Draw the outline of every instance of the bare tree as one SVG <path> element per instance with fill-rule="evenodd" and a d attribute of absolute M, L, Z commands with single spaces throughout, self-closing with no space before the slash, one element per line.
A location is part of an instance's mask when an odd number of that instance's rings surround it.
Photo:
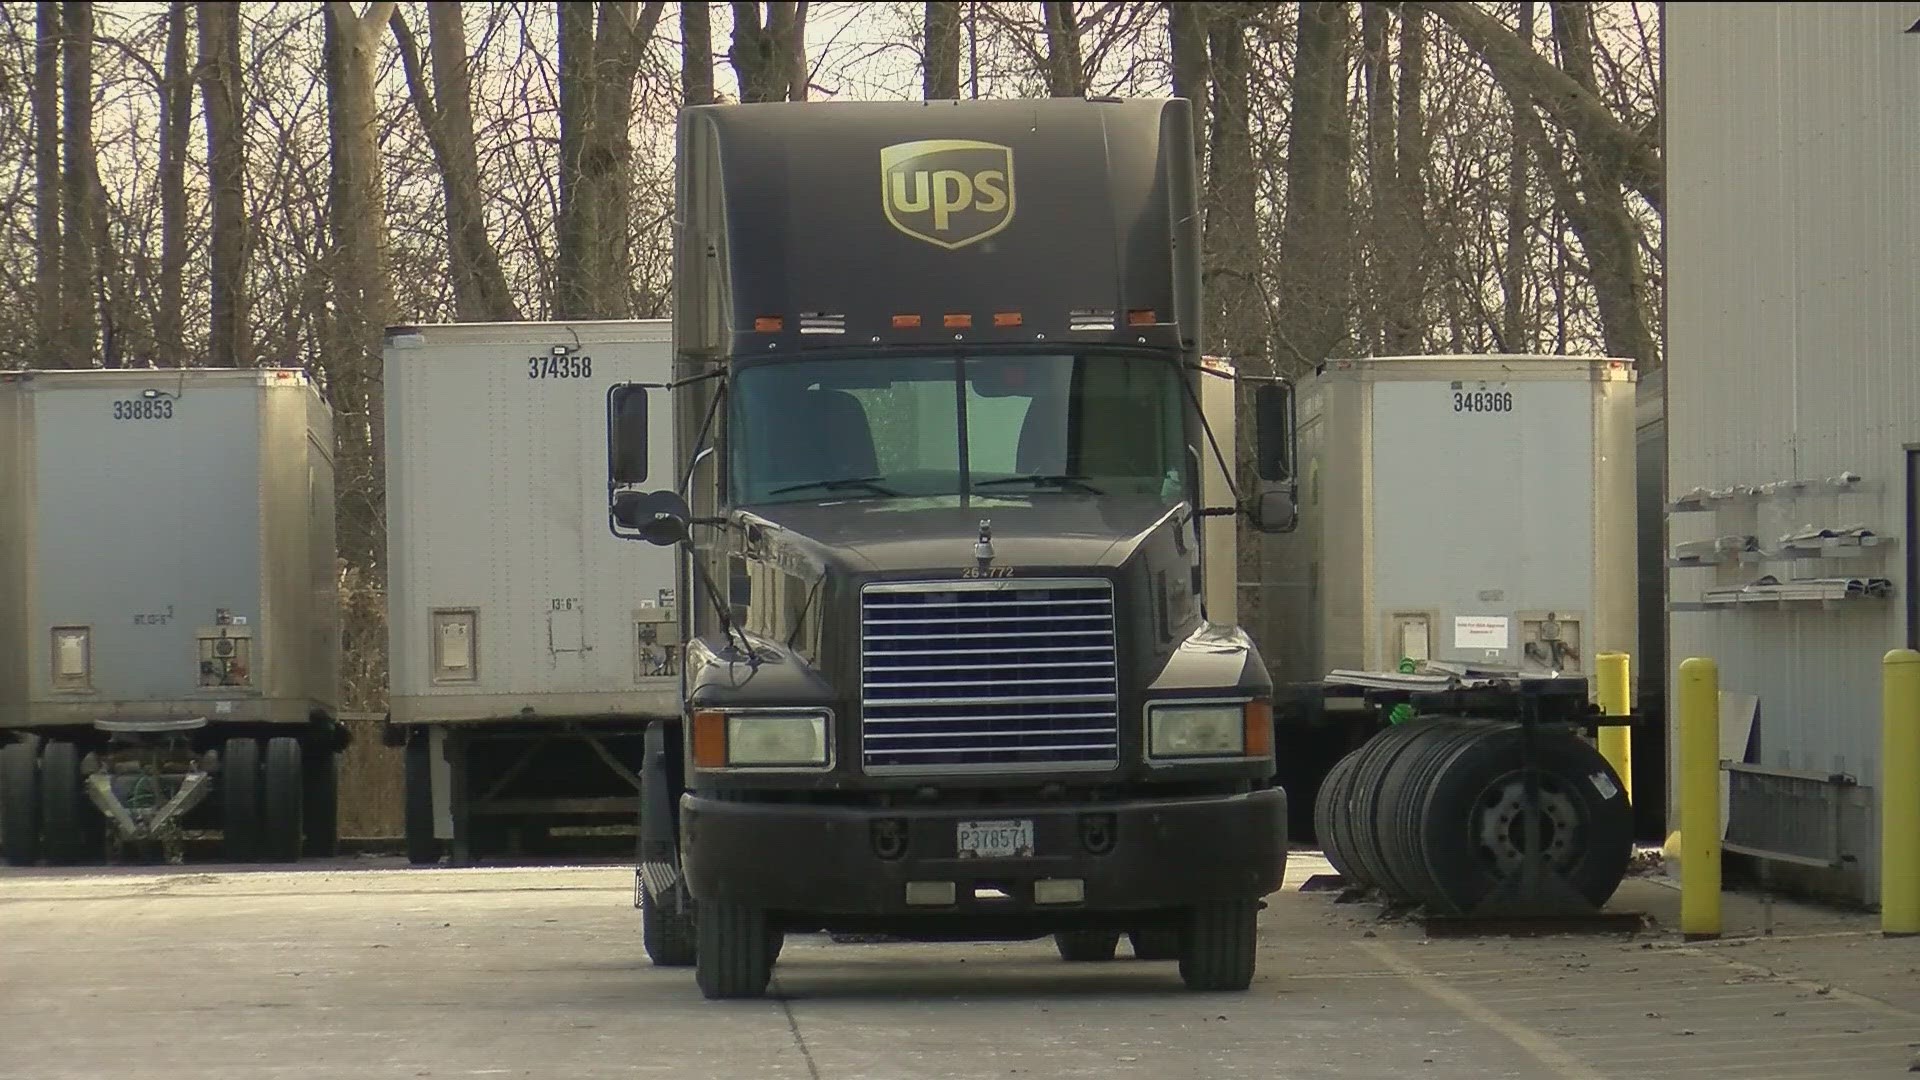
<path fill-rule="evenodd" d="M 68 0 L 62 6 L 65 115 L 62 202 L 65 231 L 62 246 L 63 333 L 60 354 L 61 366 L 86 367 L 92 365 L 97 335 L 94 288 L 96 250 L 98 245 L 95 188 L 97 182 L 92 130 L 93 108 L 93 7 L 87 0 Z"/>
<path fill-rule="evenodd" d="M 960 4 L 955 0 L 928 0 L 925 4 L 923 58 L 923 97 L 928 100 L 955 99 L 959 98 L 959 86 L 961 31 Z"/>
<path fill-rule="evenodd" d="M 169 4 L 161 95 L 159 164 L 161 208 L 161 249 L 155 326 L 161 363 L 183 365 L 186 359 L 183 274 L 187 256 L 186 222 L 187 200 L 185 180 L 187 151 L 192 108 L 192 76 L 188 67 L 189 5 L 182 0 Z"/>
<path fill-rule="evenodd" d="M 327 374 L 337 425 L 338 548 L 350 567 L 368 568 L 379 565 L 384 545 L 383 499 L 384 423 L 379 371 L 383 333 L 393 307 L 375 89 L 377 48 L 395 5 L 391 0 L 369 4 L 364 14 L 346 0 L 330 0 L 326 7 L 328 120 L 332 164 L 327 213 L 331 231 L 330 272 L 335 324 Z"/>
<path fill-rule="evenodd" d="M 687 0 L 680 5 L 682 33 L 682 103 L 689 106 L 711 104 L 715 101 L 711 14 L 711 4 L 705 0 Z"/>
<path fill-rule="evenodd" d="M 1591 283 L 1595 293 L 1607 353 L 1635 360 L 1645 370 L 1659 365 L 1661 351 L 1650 324 L 1637 227 L 1627 211 L 1622 189 L 1625 167 L 1620 160 L 1576 135 L 1580 195 L 1562 207 L 1589 258 Z M 1555 37 L 1566 72 L 1585 91 L 1599 98 L 1594 59 L 1594 36 L 1591 7 L 1585 2 L 1556 2 L 1551 5 Z"/>
<path fill-rule="evenodd" d="M 1603 153 L 1618 162 L 1623 182 L 1634 189 L 1658 212 L 1664 212 L 1664 169 L 1657 122 L 1635 130 L 1622 122 L 1596 92 L 1523 44 L 1507 26 L 1476 5 L 1457 2 L 1417 4 L 1434 12 L 1480 55 L 1491 69 L 1576 137 L 1586 153 Z"/>
<path fill-rule="evenodd" d="M 596 26 L 593 3 L 559 4 L 559 54 L 560 178 L 555 313 L 560 318 L 623 318 L 631 311 L 631 252 L 627 243 L 631 210 L 632 148 L 630 137 L 633 92 L 641 57 L 661 15 L 664 3 L 600 2 Z"/>
<path fill-rule="evenodd" d="M 34 134 L 35 188 L 36 312 L 41 363 L 51 362 L 58 356 L 64 319 L 61 225 L 59 66 L 61 32 L 60 5 L 52 0 L 41 0 L 37 5 L 33 79 L 31 91 Z"/>
<path fill-rule="evenodd" d="M 1285 171 L 1287 194 L 1278 254 L 1276 293 L 1278 331 L 1288 368 L 1298 371 L 1320 362 L 1348 344 L 1352 278 L 1350 196 L 1351 131 L 1345 105 L 1348 68 L 1349 19 L 1345 4 L 1304 2 L 1298 4 L 1297 52 L 1291 83 L 1293 106 Z"/>
<path fill-rule="evenodd" d="M 456 317 L 461 321 L 516 321 L 521 318 L 487 229 L 472 114 L 463 4 L 438 0 L 428 4 L 433 88 L 429 88 L 418 45 L 402 12 L 396 9 L 389 20 L 399 48 L 411 100 L 428 139 L 441 180 L 447 242 L 447 255 Z"/>
<path fill-rule="evenodd" d="M 1207 115 L 1210 98 L 1210 62 L 1206 14 L 1209 6 L 1187 0 L 1171 0 L 1167 5 L 1171 60 L 1172 94 L 1192 101 L 1196 158 L 1203 163 L 1207 144 Z"/>
<path fill-rule="evenodd" d="M 211 220 L 209 363 L 217 367 L 249 366 L 252 359 L 247 296 L 249 242 L 246 208 L 246 156 L 245 109 L 240 70 L 240 10 L 237 4 L 210 1 L 199 3 L 199 67 L 206 119 Z"/>
<path fill-rule="evenodd" d="M 1041 5 L 1047 45 L 1046 72 L 1049 95 L 1056 97 L 1078 96 L 1087 92 L 1079 23 L 1074 0 L 1047 0 Z"/>
<path fill-rule="evenodd" d="M 806 99 L 809 72 L 804 59 L 805 25 L 809 4 L 792 0 L 775 0 L 765 5 L 764 20 L 760 3 L 737 0 L 732 5 L 734 19 L 732 43 L 729 54 L 743 102 L 762 102 Z"/>
<path fill-rule="evenodd" d="M 1430 139 L 1427 129 L 1424 97 L 1426 82 L 1426 14 L 1415 6 L 1402 5 L 1398 63 L 1399 83 L 1396 111 L 1396 165 L 1391 198 L 1398 242 L 1390 286 L 1385 346 L 1389 352 L 1401 354 L 1419 352 L 1424 336 L 1432 243 L 1428 221 L 1426 176 L 1430 165 Z"/>
<path fill-rule="evenodd" d="M 1502 346 L 1508 351 L 1526 351 L 1530 344 L 1526 339 L 1527 311 L 1524 292 L 1530 259 L 1528 208 L 1529 128 L 1520 114 L 1523 109 L 1532 114 L 1532 104 L 1517 99 L 1512 102 L 1515 113 L 1511 131 L 1512 150 L 1508 179 L 1506 214 L 1506 233 L 1502 285 L 1505 306 L 1501 338 Z M 1520 0 L 1518 7 L 1518 36 L 1531 53 L 1535 29 L 1535 6 L 1532 0 Z"/>

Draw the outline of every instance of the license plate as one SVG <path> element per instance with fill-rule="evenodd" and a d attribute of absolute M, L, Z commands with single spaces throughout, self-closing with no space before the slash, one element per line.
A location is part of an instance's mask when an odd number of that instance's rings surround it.
<path fill-rule="evenodd" d="M 1034 833 L 1032 820 L 996 820 L 986 821 L 959 822 L 957 826 L 957 853 L 960 858 L 999 858 L 1030 857 L 1034 855 Z"/>

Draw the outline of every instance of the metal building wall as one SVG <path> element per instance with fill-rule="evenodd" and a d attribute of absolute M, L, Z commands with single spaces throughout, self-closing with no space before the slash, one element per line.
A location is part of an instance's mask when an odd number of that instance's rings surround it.
<path fill-rule="evenodd" d="M 1854 472 L 1864 477 L 1857 494 L 1763 500 L 1745 508 L 1671 515 L 1669 543 L 1753 530 L 1765 546 L 1799 525 L 1863 525 L 1897 542 L 1863 557 L 1670 570 L 1670 667 L 1691 654 L 1717 658 L 1724 690 L 1759 695 L 1759 716 L 1749 761 L 1783 768 L 1852 774 L 1861 786 L 1843 823 L 1844 844 L 1859 862 L 1819 884 L 1870 899 L 1877 897 L 1877 827 L 1879 657 L 1905 642 L 1908 495 L 1905 444 L 1920 443 L 1920 40 L 1920 4 L 1667 4 L 1669 431 L 1669 494 Z M 1736 585 L 1767 573 L 1779 576 L 1875 576 L 1896 583 L 1889 600 L 1686 610 L 1705 587 Z M 1791 782 L 1747 799 L 1748 825 L 1810 837 L 1831 826 L 1818 800 L 1796 798 Z"/>

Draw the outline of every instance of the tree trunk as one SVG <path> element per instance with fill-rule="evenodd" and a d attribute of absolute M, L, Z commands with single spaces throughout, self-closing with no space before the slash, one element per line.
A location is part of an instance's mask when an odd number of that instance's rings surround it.
<path fill-rule="evenodd" d="M 327 3 L 329 121 L 332 168 L 329 212 L 336 352 L 327 373 L 337 424 L 338 547 L 349 567 L 378 568 L 384 549 L 384 410 L 379 376 L 383 336 L 392 308 L 389 259 L 375 93 L 377 43 L 396 5 L 391 2 L 372 3 L 364 16 L 343 0 Z"/>
<path fill-rule="evenodd" d="M 1648 316 L 1645 274 L 1639 257 L 1638 230 L 1625 205 L 1621 163 L 1603 148 L 1576 133 L 1581 211 L 1575 216 L 1569 208 L 1577 236 L 1586 250 L 1605 346 L 1609 355 L 1631 359 L 1644 371 L 1658 367 L 1661 354 Z M 1591 6 L 1583 2 L 1556 2 L 1551 5 L 1555 37 L 1567 72 L 1581 88 L 1598 98 Z"/>
<path fill-rule="evenodd" d="M 555 315 L 559 318 L 625 318 L 632 309 L 630 274 L 631 103 L 640 58 L 665 5 L 649 1 L 642 10 L 633 3 L 602 2 L 596 28 L 590 3 L 560 3 L 560 122 L 561 170 Z"/>
<path fill-rule="evenodd" d="M 34 130 L 37 354 L 39 363 L 60 366 L 65 318 L 63 276 L 63 243 L 61 235 L 61 184 L 59 92 L 59 65 L 62 28 L 58 2 L 43 0 L 37 4 L 35 58 L 31 97 Z"/>
<path fill-rule="evenodd" d="M 729 54 L 743 102 L 767 102 L 787 100 L 792 88 L 792 59 L 790 30 L 797 16 L 795 3 L 790 0 L 767 3 L 764 24 L 759 3 L 737 1 L 733 3 L 734 18 L 733 37 Z"/>
<path fill-rule="evenodd" d="M 923 55 L 923 95 L 926 100 L 959 99 L 961 7 L 956 0 L 929 0 L 925 5 L 925 21 Z"/>
<path fill-rule="evenodd" d="M 429 89 L 419 48 L 403 13 L 396 9 L 390 21 L 400 52 L 410 95 L 440 173 L 446 225 L 448 263 L 457 321 L 517 321 L 521 318 L 486 226 L 484 198 L 481 191 L 471 107 L 471 92 L 461 3 L 436 0 L 428 5 L 433 87 Z"/>
<path fill-rule="evenodd" d="M 1320 363 L 1350 342 L 1352 260 L 1348 203 L 1351 142 L 1346 105 L 1348 19 L 1345 4 L 1300 2 L 1297 56 L 1291 82 L 1293 105 L 1290 141 L 1286 160 L 1287 198 L 1282 224 L 1277 276 L 1278 332 L 1287 368 L 1297 373 Z"/>
<path fill-rule="evenodd" d="M 1402 5 L 1400 34 L 1396 180 L 1399 234 L 1402 239 L 1404 257 L 1399 268 L 1394 318 L 1388 322 L 1386 348 L 1395 355 L 1423 352 L 1428 319 L 1427 314 L 1433 246 L 1426 205 L 1426 177 L 1431 159 L 1423 97 L 1425 81 L 1426 46 L 1425 13 L 1414 5 Z"/>
<path fill-rule="evenodd" d="M 1211 166 L 1205 186 L 1207 198 L 1202 249 L 1211 254 L 1212 271 L 1202 285 L 1212 319 L 1205 339 L 1209 350 L 1233 358 L 1245 369 L 1258 374 L 1270 370 L 1267 313 L 1259 283 L 1261 260 L 1258 239 L 1256 201 L 1258 177 L 1253 158 L 1250 122 L 1250 61 L 1246 47 L 1247 24 L 1238 9 L 1216 13 L 1207 28 L 1211 59 Z"/>
<path fill-rule="evenodd" d="M 1521 114 L 1522 107 L 1531 112 L 1531 103 L 1513 101 L 1514 117 L 1511 127 L 1512 150 L 1508 181 L 1506 235 L 1502 276 L 1504 315 L 1502 322 L 1501 347 L 1510 352 L 1528 352 L 1532 343 L 1526 331 L 1526 312 L 1524 286 L 1531 255 L 1527 241 L 1529 221 L 1528 204 L 1529 141 Z M 1532 0 L 1520 0 L 1518 34 L 1530 52 L 1533 48 L 1535 7 Z"/>
<path fill-rule="evenodd" d="M 1046 74 L 1049 95 L 1055 97 L 1075 97 L 1085 93 L 1087 84 L 1084 76 L 1079 27 L 1073 0 L 1047 0 L 1041 5 L 1047 41 L 1047 57 Z"/>
<path fill-rule="evenodd" d="M 1388 326 L 1406 319 L 1396 306 L 1402 292 L 1399 279 L 1406 256 L 1407 239 L 1398 230 L 1400 215 L 1396 151 L 1396 125 L 1393 71 L 1388 56 L 1389 13 L 1381 3 L 1362 3 L 1362 67 L 1366 121 L 1367 173 L 1371 212 L 1366 227 L 1366 240 L 1370 249 L 1368 293 L 1372 315 L 1367 321 L 1365 347 L 1369 352 L 1381 350 L 1388 338 Z"/>
<path fill-rule="evenodd" d="M 712 104 L 715 100 L 711 17 L 711 4 L 705 0 L 689 0 L 680 4 L 682 33 L 682 103 L 687 106 Z"/>
<path fill-rule="evenodd" d="M 192 75 L 188 68 L 189 5 L 183 0 L 176 0 L 169 7 L 160 117 L 159 173 L 161 205 L 161 247 L 156 318 L 156 334 L 160 362 L 169 366 L 185 366 L 186 360 L 183 272 L 186 260 L 186 211 L 185 169 L 192 109 Z"/>
<path fill-rule="evenodd" d="M 59 366 L 92 367 L 97 335 L 95 297 L 95 246 L 97 241 L 94 188 L 97 183 L 92 135 L 92 59 L 94 20 L 91 2 L 69 0 L 63 4 L 63 37 L 65 112 L 65 156 L 63 182 L 64 237 L 62 245 L 64 320 Z"/>
<path fill-rule="evenodd" d="M 776 51 L 786 68 L 786 78 L 788 85 L 788 100 L 797 102 L 809 99 L 811 71 L 806 58 L 806 22 L 809 6 L 808 0 L 800 0 L 792 6 L 792 18 L 784 23 L 773 23 Z"/>
<path fill-rule="evenodd" d="M 1172 60 L 1172 91 L 1174 96 L 1188 99 L 1192 104 L 1197 177 L 1203 175 L 1205 148 L 1208 144 L 1208 107 L 1211 98 L 1207 10 L 1203 5 L 1186 0 L 1173 0 L 1167 4 Z"/>
<path fill-rule="evenodd" d="M 240 65 L 238 5 L 222 2 L 202 2 L 199 6 L 200 53 L 199 62 L 206 117 L 211 210 L 209 363 L 216 367 L 249 367 L 252 358 L 246 289 L 249 242 L 245 203 L 246 167 L 243 94 Z"/>

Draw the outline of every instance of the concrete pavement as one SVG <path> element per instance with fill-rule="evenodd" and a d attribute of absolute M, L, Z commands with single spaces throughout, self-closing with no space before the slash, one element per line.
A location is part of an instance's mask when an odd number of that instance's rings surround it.
<path fill-rule="evenodd" d="M 687 970 L 654 969 L 643 959 L 627 868 L 408 869 L 381 859 L 296 870 L 188 867 L 171 870 L 0 871 L 0 1077 L 28 1080 L 138 1076 L 146 1080 L 290 1077 L 626 1077 L 806 1080 L 1009 1078 L 1490 1078 L 1899 1077 L 1920 1051 L 1920 940 L 1881 941 L 1868 918 L 1779 904 L 1764 939 L 1757 905 L 1729 902 L 1726 941 L 1689 947 L 1675 933 L 1678 893 L 1649 879 L 1630 879 L 1614 906 L 1653 913 L 1657 928 L 1634 938 L 1426 940 L 1416 928 L 1296 887 L 1325 863 L 1303 854 L 1264 915 L 1260 976 L 1248 994 L 1196 995 L 1183 991 L 1172 963 L 1062 964 L 1047 941 L 1007 945 L 836 944 L 821 936 L 789 940 L 769 1001 L 705 1002 Z"/>

